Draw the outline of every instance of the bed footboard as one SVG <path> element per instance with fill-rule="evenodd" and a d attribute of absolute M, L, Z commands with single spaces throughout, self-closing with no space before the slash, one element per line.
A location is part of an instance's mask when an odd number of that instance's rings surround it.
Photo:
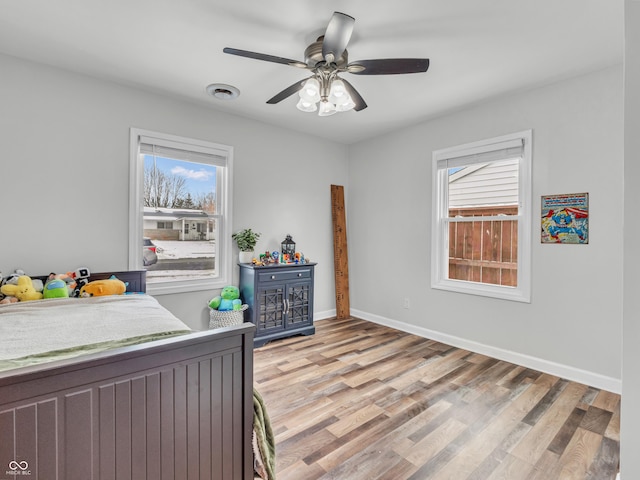
<path fill-rule="evenodd" d="M 52 480 L 129 479 L 133 480 L 190 479 L 230 480 L 254 478 L 251 442 L 253 407 L 253 323 L 209 332 L 201 332 L 36 367 L 29 367 L 0 373 L 0 480 L 33 479 Z"/>

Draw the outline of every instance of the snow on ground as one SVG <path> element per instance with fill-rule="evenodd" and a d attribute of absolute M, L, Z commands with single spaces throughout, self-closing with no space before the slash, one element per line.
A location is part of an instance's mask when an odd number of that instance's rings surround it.
<path fill-rule="evenodd" d="M 215 257 L 215 243 L 207 241 L 167 241 L 154 239 L 153 242 L 157 248 L 156 252 L 159 260 L 167 260 L 185 258 L 210 258 Z M 152 265 L 147 272 L 147 278 L 150 283 L 177 280 L 200 279 L 214 275 L 214 270 L 154 270 Z"/>
<path fill-rule="evenodd" d="M 154 240 L 152 241 L 157 247 L 157 253 L 158 259 L 192 258 L 215 257 L 215 243 L 208 241 L 176 241 Z"/>

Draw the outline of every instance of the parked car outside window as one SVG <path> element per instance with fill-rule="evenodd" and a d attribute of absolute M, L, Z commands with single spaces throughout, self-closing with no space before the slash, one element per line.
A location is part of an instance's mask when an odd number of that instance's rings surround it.
<path fill-rule="evenodd" d="M 158 262 L 157 254 L 157 248 L 150 238 L 144 236 L 143 241 L 143 266 L 149 266 L 154 264 Z"/>

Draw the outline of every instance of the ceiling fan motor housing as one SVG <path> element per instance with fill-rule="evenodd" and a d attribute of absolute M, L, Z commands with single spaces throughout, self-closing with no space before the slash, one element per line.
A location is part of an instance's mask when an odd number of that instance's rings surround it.
<path fill-rule="evenodd" d="M 305 63 L 312 69 L 324 64 L 325 62 L 322 51 L 324 36 L 320 36 L 316 41 L 307 47 L 304 53 L 305 59 Z M 330 63 L 335 64 L 336 69 L 345 69 L 348 63 L 348 51 L 345 49 L 342 55 Z"/>

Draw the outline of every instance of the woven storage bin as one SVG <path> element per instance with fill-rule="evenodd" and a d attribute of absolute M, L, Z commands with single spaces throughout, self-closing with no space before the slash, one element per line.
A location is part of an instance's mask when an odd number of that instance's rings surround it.
<path fill-rule="evenodd" d="M 210 316 L 209 329 L 220 328 L 244 323 L 244 311 L 248 308 L 248 304 L 243 304 L 241 310 L 227 311 L 221 311 L 210 309 Z"/>

